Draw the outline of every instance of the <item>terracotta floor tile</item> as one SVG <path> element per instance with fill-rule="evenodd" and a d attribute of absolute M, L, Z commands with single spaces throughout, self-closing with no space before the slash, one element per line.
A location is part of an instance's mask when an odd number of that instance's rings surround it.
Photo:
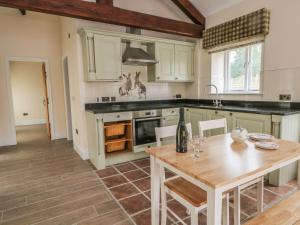
<path fill-rule="evenodd" d="M 123 184 L 127 183 L 128 181 L 121 175 L 113 175 L 115 176 L 106 177 L 108 178 L 103 178 L 102 180 L 107 187 L 110 188 Z"/>
<path fill-rule="evenodd" d="M 147 178 L 135 181 L 136 182 L 132 182 L 143 192 L 150 190 L 151 186 L 150 177 L 147 177 Z"/>
<path fill-rule="evenodd" d="M 121 204 L 128 213 L 131 214 L 136 213 L 143 210 L 147 209 L 151 207 L 151 203 L 144 195 L 140 194 L 135 196 L 134 196 L 124 199 L 120 201 Z"/>
<path fill-rule="evenodd" d="M 148 158 L 144 159 L 135 161 L 133 161 L 134 164 L 141 168 L 148 167 L 150 166 L 150 159 Z"/>
<path fill-rule="evenodd" d="M 254 200 L 242 194 L 241 195 L 241 211 L 243 211 L 246 215 L 250 215 L 249 216 L 254 214 L 257 213 L 257 202 Z"/>
<path fill-rule="evenodd" d="M 136 189 L 133 185 L 128 183 L 129 184 L 120 185 L 122 186 L 115 187 L 111 189 L 110 190 L 115 197 L 116 199 L 120 199 L 134 195 L 139 193 L 138 189 Z"/>
<path fill-rule="evenodd" d="M 288 185 L 295 187 L 297 187 L 297 180 L 295 179 L 293 180 L 289 182 L 288 181 Z"/>
<path fill-rule="evenodd" d="M 148 173 L 150 176 L 151 172 L 151 168 L 149 167 L 145 167 L 141 169 L 144 169 L 142 170 Z"/>
<path fill-rule="evenodd" d="M 131 181 L 133 181 L 144 178 L 148 176 L 148 174 L 147 174 L 141 170 L 136 170 L 132 171 L 124 173 L 124 177 L 125 176 Z"/>
<path fill-rule="evenodd" d="M 170 200 L 172 201 L 167 202 L 168 207 L 176 214 L 182 219 L 184 219 L 190 215 L 187 214 L 187 210 L 182 204 L 175 200 Z"/>
<path fill-rule="evenodd" d="M 280 196 L 271 192 L 266 189 L 264 189 L 264 194 L 263 199 L 265 204 L 267 204 L 267 205 L 279 200 L 280 198 Z M 257 199 L 257 188 L 255 187 L 251 187 L 253 188 L 250 188 L 244 191 L 244 195 L 245 194 L 255 199 Z"/>
<path fill-rule="evenodd" d="M 206 216 L 201 213 L 199 213 L 198 218 L 198 225 L 205 225 L 207 224 L 207 220 Z M 185 223 L 189 224 L 191 223 L 190 218 L 189 216 L 188 218 L 184 219 L 184 221 Z M 178 225 L 182 225 L 182 223 L 178 222 L 180 223 L 175 224 Z"/>
<path fill-rule="evenodd" d="M 118 174 L 118 172 L 112 167 L 108 167 L 105 169 L 97 171 L 98 176 L 101 178 L 102 178 Z"/>
<path fill-rule="evenodd" d="M 265 189 L 269 190 L 278 194 L 282 196 L 287 194 L 290 193 L 296 189 L 296 188 L 289 185 L 283 185 L 279 187 L 274 186 L 267 184 L 265 184 Z"/>
<path fill-rule="evenodd" d="M 124 164 L 119 164 L 114 166 L 119 170 L 119 171 L 123 173 L 126 172 L 138 169 L 138 167 L 137 167 L 131 163 L 126 163 Z"/>
<path fill-rule="evenodd" d="M 150 200 L 151 198 L 151 191 L 147 191 L 143 193 L 148 196 Z"/>

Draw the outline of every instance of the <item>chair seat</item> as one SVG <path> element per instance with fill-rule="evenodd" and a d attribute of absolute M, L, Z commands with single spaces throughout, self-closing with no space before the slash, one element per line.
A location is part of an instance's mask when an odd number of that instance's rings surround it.
<path fill-rule="evenodd" d="M 191 204 L 196 207 L 199 207 L 204 205 L 207 204 L 207 192 L 186 180 L 180 177 L 177 178 L 173 179 L 172 179 L 165 182 L 165 186 L 171 191 L 175 193 L 187 201 Z"/>

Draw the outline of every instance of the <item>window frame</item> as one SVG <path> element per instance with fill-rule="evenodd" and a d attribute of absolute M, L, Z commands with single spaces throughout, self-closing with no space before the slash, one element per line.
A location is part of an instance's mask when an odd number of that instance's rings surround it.
<path fill-rule="evenodd" d="M 264 42 L 255 42 L 257 43 L 252 43 L 247 45 L 233 48 L 223 51 L 224 53 L 224 69 L 223 67 L 224 75 L 223 73 L 224 78 L 223 91 L 221 94 L 262 94 L 263 80 L 264 57 Z M 229 55 L 230 51 L 240 48 L 246 48 L 245 56 L 246 64 L 245 62 L 246 69 L 245 67 L 246 75 L 245 73 L 246 78 L 244 80 L 244 87 L 246 88 L 239 90 L 230 90 L 229 85 L 229 78 L 230 80 L 229 73 L 230 75 L 229 66 Z M 251 72 L 251 56 L 252 54 L 251 47 L 258 44 L 261 44 L 261 66 L 259 82 L 259 89 L 257 90 L 252 90 L 250 86 L 252 73 Z"/>

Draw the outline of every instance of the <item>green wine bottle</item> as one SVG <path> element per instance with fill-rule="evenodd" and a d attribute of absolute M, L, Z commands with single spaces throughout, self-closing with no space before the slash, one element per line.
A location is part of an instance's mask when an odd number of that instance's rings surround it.
<path fill-rule="evenodd" d="M 177 127 L 176 138 L 176 151 L 180 153 L 186 153 L 187 151 L 188 133 L 187 127 L 186 126 L 184 116 L 184 108 L 180 108 L 180 115 L 179 122 Z"/>

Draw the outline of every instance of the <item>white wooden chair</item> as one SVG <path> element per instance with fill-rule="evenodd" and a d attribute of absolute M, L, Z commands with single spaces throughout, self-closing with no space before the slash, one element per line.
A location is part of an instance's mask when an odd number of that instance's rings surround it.
<path fill-rule="evenodd" d="M 186 224 L 177 214 L 167 207 L 167 203 L 166 196 L 168 193 L 170 195 L 184 206 L 185 206 L 190 213 L 191 217 L 191 225 L 198 225 L 198 218 L 199 212 L 207 207 L 207 193 L 203 190 L 181 177 L 177 176 L 166 180 L 165 177 L 165 171 L 163 167 L 160 172 L 161 174 L 161 192 L 162 200 L 161 198 L 162 210 L 162 221 L 161 225 L 166 225 L 167 221 L 167 210 L 179 221 L 183 224 Z M 176 132 L 177 126 L 173 125 L 175 126 L 161 127 L 155 129 L 156 134 L 157 146 L 161 146 L 162 144 L 161 139 L 176 136 Z M 223 225 L 229 225 L 229 194 L 227 193 L 222 197 L 226 200 L 223 204 Z M 187 126 L 187 128 L 191 138 L 192 136 L 192 131 L 190 122 Z"/>
<path fill-rule="evenodd" d="M 262 177 L 255 180 L 249 182 L 238 187 L 234 188 L 234 225 L 240 225 L 240 207 L 241 203 L 240 200 L 240 196 L 241 190 L 242 190 L 252 185 L 256 184 L 257 186 L 257 205 L 258 213 L 264 212 L 263 211 L 263 193 L 264 181 L 264 177 Z M 227 133 L 227 122 L 226 117 L 222 119 L 203 121 L 199 121 L 198 123 L 199 131 L 199 135 L 203 137 L 204 137 L 204 132 L 210 130 L 220 128 L 224 128 L 224 133 Z"/>
<path fill-rule="evenodd" d="M 222 118 L 222 119 L 211 120 L 205 121 L 200 121 L 198 122 L 199 134 L 200 136 L 204 137 L 204 132 L 210 130 L 220 128 L 224 128 L 224 133 L 227 133 L 227 122 L 226 118 Z"/>

